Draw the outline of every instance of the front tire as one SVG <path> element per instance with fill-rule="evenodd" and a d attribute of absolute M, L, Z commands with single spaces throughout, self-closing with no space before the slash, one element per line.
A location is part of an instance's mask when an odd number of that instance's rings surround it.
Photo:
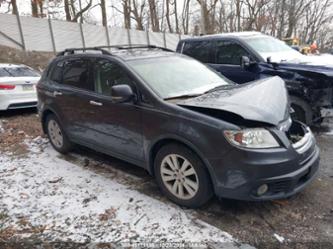
<path fill-rule="evenodd" d="M 47 134 L 51 144 L 55 150 L 63 154 L 65 154 L 69 152 L 72 148 L 72 144 L 69 140 L 55 115 L 51 114 L 47 116 L 45 124 Z"/>
<path fill-rule="evenodd" d="M 155 176 L 158 184 L 163 193 L 171 200 L 179 205 L 192 208 L 196 208 L 201 206 L 208 202 L 208 201 L 213 195 L 213 190 L 210 178 L 207 170 L 205 166 L 198 156 L 186 147 L 178 144 L 169 144 L 162 147 L 157 153 L 154 164 L 155 168 Z"/>

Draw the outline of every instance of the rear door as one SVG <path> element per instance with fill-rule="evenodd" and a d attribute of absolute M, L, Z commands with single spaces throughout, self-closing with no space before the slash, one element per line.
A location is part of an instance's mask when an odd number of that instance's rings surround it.
<path fill-rule="evenodd" d="M 91 58 L 72 58 L 58 63 L 51 73 L 51 89 L 50 94 L 53 100 L 53 107 L 61 120 L 60 121 L 65 127 L 68 136 L 75 139 L 88 138 L 89 141 L 90 132 L 88 132 L 89 124 L 87 122 L 87 118 L 90 111 L 91 105 L 89 104 L 90 96 L 94 94 L 94 84 L 91 69 Z"/>
<path fill-rule="evenodd" d="M 209 65 L 216 70 L 224 75 L 224 76 L 237 83 L 243 83 L 247 82 L 252 81 L 258 78 L 257 65 L 255 64 L 249 68 L 245 69 L 241 68 L 241 60 L 242 56 L 246 56 L 250 58 L 250 60 L 254 61 L 254 57 L 239 43 L 233 40 L 215 40 L 214 43 L 213 56 L 214 54 L 214 61 Z"/>

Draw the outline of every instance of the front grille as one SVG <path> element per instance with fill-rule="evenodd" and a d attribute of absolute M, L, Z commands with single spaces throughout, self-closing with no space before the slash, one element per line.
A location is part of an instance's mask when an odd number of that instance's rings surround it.
<path fill-rule="evenodd" d="M 9 105 L 8 109 L 18 109 L 23 108 L 36 107 L 37 105 L 37 101 L 35 101 L 33 102 L 17 103 Z"/>

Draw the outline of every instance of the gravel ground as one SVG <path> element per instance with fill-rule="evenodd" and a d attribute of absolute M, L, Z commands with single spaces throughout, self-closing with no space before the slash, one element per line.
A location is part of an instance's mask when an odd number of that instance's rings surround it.
<path fill-rule="evenodd" d="M 315 129 L 318 143 L 321 149 L 321 165 L 319 177 L 301 193 L 287 200 L 257 203 L 231 200 L 212 200 L 207 206 L 197 210 L 183 209 L 169 202 L 159 191 L 153 179 L 143 170 L 125 162 L 79 147 L 71 155 L 62 156 L 52 150 L 46 139 L 42 137 L 40 123 L 33 110 L 0 113 L 0 196 L 3 201 L 0 204 L 0 242 L 4 240 L 19 241 L 25 238 L 34 241 L 44 240 L 51 241 L 97 242 L 102 243 L 112 240 L 130 241 L 139 242 L 143 238 L 149 238 L 160 241 L 177 241 L 182 238 L 188 241 L 205 241 L 205 246 L 218 247 L 250 248 L 247 244 L 259 248 L 333 248 L 333 169 L 332 160 L 333 132 L 329 129 Z M 245 244 L 240 244 L 234 241 L 240 241 Z M 212 246 L 213 241 L 219 243 Z"/>

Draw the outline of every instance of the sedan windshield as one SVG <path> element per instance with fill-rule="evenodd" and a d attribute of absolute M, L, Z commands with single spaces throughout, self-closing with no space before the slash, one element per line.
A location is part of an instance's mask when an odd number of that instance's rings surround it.
<path fill-rule="evenodd" d="M 148 83 L 153 90 L 164 99 L 200 95 L 216 87 L 231 84 L 228 80 L 203 64 L 195 60 L 188 57 L 172 56 L 164 57 L 140 60 L 135 60 L 128 62 L 146 83 Z"/>

